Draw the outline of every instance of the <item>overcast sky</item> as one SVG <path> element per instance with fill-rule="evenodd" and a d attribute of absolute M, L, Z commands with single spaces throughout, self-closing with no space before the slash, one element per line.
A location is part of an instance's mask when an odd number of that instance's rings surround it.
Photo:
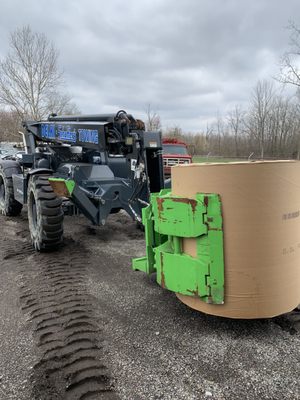
<path fill-rule="evenodd" d="M 60 63 L 65 72 L 66 88 L 72 96 L 82 113 L 114 112 L 121 108 L 140 118 L 145 118 L 145 110 L 148 103 L 160 114 L 164 127 L 178 125 L 185 131 L 196 131 L 202 128 L 218 114 L 224 115 L 237 104 L 246 107 L 253 87 L 259 79 L 270 78 L 278 73 L 280 57 L 289 46 L 289 32 L 286 28 L 290 19 L 300 26 L 300 0 L 294 0 L 131 0 L 124 1 L 114 0 L 0 0 L 0 57 L 4 57 L 8 49 L 9 32 L 28 23 L 33 30 L 44 32 L 60 51 Z"/>

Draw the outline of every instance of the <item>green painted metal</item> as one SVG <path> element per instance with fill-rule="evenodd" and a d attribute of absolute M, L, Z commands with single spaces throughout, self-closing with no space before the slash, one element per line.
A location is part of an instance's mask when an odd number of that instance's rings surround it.
<path fill-rule="evenodd" d="M 74 189 L 76 184 L 74 180 L 70 179 L 66 179 L 68 180 L 61 178 L 51 177 L 50 176 L 49 181 L 58 182 L 63 182 L 65 185 L 70 196 L 72 195 Z"/>
<path fill-rule="evenodd" d="M 145 272 L 149 274 L 156 272 L 154 256 L 154 252 L 153 250 L 155 246 L 158 246 L 166 240 L 167 236 L 159 234 L 158 232 L 154 230 L 154 227 L 152 215 L 152 210 L 150 206 L 149 206 L 142 209 L 142 221 L 145 228 L 146 252 L 146 257 L 144 257 L 133 259 L 133 270 L 140 270 Z"/>
<path fill-rule="evenodd" d="M 173 196 L 169 190 L 164 190 L 151 195 L 150 205 L 143 209 L 143 223 L 145 227 L 146 251 L 146 257 L 139 258 L 133 260 L 133 269 L 143 271 L 149 274 L 155 272 L 157 273 L 157 281 L 162 287 L 175 292 L 200 298 L 207 303 L 224 304 L 224 270 L 223 235 L 221 202 L 219 194 L 197 194 L 195 199 Z M 194 238 L 196 242 L 196 256 L 192 257 L 182 251 L 182 238 Z"/>

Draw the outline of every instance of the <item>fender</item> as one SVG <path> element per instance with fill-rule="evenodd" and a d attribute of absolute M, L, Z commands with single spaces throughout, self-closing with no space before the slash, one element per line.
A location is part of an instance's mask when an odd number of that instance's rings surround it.
<path fill-rule="evenodd" d="M 5 173 L 5 174 L 8 178 L 12 178 L 12 175 L 17 174 L 21 174 L 22 172 L 21 166 L 20 166 L 19 162 L 11 160 L 1 160 L 0 163 L 0 167 Z"/>
<path fill-rule="evenodd" d="M 41 174 L 39 175 L 47 174 L 52 175 L 54 171 L 52 169 L 42 168 L 36 168 L 29 171 L 28 171 L 27 176 L 27 180 L 31 177 L 29 176 L 37 175 Z"/>
<path fill-rule="evenodd" d="M 24 175 L 21 173 L 22 174 L 17 174 L 13 173 L 13 182 L 16 200 L 20 202 L 22 204 L 26 204 L 27 202 L 27 189 L 30 177 L 32 176 L 39 175 L 51 175 L 53 174 L 53 170 L 45 168 L 36 168 L 29 171 Z"/>

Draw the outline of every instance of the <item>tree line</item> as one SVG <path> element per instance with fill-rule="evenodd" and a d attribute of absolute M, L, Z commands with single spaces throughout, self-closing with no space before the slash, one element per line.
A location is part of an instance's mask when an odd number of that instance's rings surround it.
<path fill-rule="evenodd" d="M 222 156 L 230 157 L 262 158 L 290 158 L 299 159 L 300 153 L 300 109 L 298 96 L 287 96 L 275 89 L 272 81 L 259 81 L 253 90 L 248 109 L 244 110 L 238 105 L 225 116 L 218 116 L 211 124 L 207 125 L 206 129 L 197 133 L 184 133 L 180 127 L 168 128 L 163 131 L 163 135 L 178 138 L 186 142 L 192 154 Z"/>

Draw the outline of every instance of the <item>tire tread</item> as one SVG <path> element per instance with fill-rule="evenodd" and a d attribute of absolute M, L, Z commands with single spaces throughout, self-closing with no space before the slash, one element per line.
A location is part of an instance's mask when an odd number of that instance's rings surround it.
<path fill-rule="evenodd" d="M 56 196 L 48 180 L 49 176 L 32 176 L 29 182 L 28 189 L 28 209 L 30 206 L 30 194 L 33 193 L 36 203 L 38 203 L 38 209 L 41 215 L 41 219 L 38 219 L 40 224 L 38 228 L 34 228 L 33 224 L 29 221 L 29 225 L 31 233 L 31 236 L 34 248 L 39 251 L 47 251 L 56 249 L 62 242 L 63 232 L 63 219 L 64 215 L 62 209 L 62 199 Z M 29 212 L 29 220 L 31 217 Z"/>

